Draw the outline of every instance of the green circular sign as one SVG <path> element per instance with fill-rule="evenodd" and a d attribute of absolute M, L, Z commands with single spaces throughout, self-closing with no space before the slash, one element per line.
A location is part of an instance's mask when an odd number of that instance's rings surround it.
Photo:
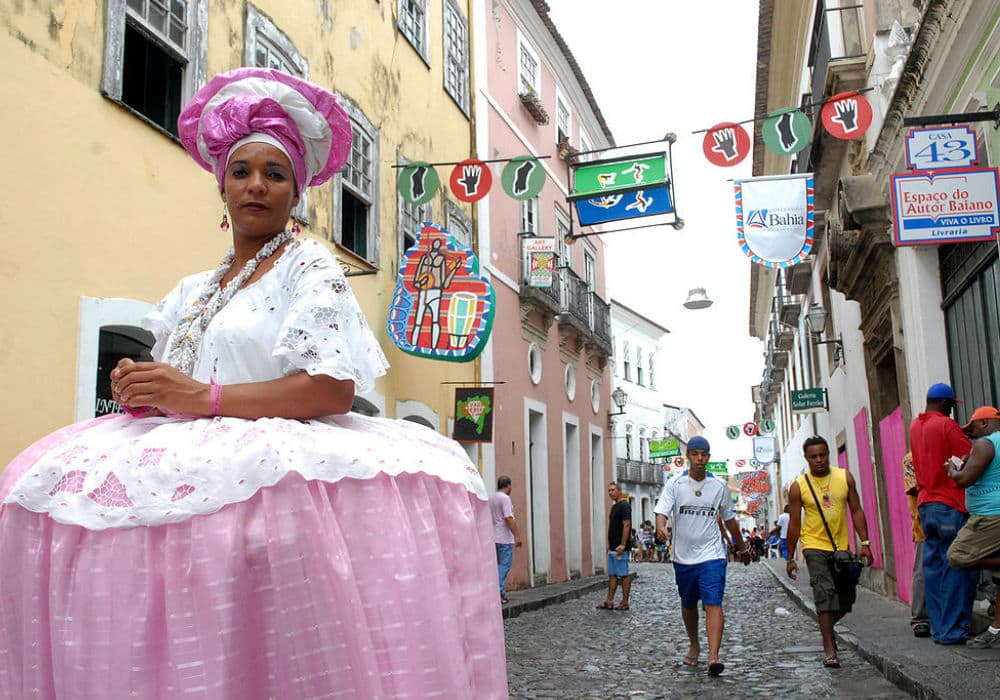
<path fill-rule="evenodd" d="M 775 428 L 775 421 L 772 419 L 762 419 L 759 425 L 760 432 L 765 434 L 769 434 L 773 432 Z"/>
<path fill-rule="evenodd" d="M 398 187 L 400 194 L 407 203 L 419 205 L 430 201 L 436 193 L 440 186 L 440 180 L 435 168 L 426 162 L 413 162 L 401 169 L 398 181 Z"/>
<path fill-rule="evenodd" d="M 812 131 L 812 126 L 809 119 L 803 112 L 796 108 L 784 108 L 771 113 L 764 122 L 761 128 L 762 135 L 766 146 L 777 153 L 788 155 L 797 153 L 809 145 Z"/>
<path fill-rule="evenodd" d="M 729 439 L 734 440 L 739 438 L 741 433 L 740 427 L 735 425 L 731 425 L 726 428 L 726 434 Z"/>
<path fill-rule="evenodd" d="M 509 161 L 502 171 L 501 180 L 504 191 L 511 197 L 517 200 L 528 200 L 538 196 L 544 186 L 546 178 L 545 170 L 539 160 L 533 156 L 528 155 L 514 158 Z"/>

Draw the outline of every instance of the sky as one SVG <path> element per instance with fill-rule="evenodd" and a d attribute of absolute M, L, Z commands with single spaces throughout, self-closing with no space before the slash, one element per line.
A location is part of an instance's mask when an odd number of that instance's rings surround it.
<path fill-rule="evenodd" d="M 654 140 L 671 131 L 678 136 L 672 150 L 677 215 L 686 222 L 682 230 L 663 227 L 605 235 L 607 295 L 670 330 L 660 348 L 656 375 L 666 404 L 690 407 L 705 425 L 714 460 L 752 458 L 751 439 L 728 440 L 724 428 L 753 421 L 752 385 L 759 383 L 763 369 L 763 345 L 749 334 L 749 281 L 751 264 L 737 243 L 732 179 L 751 176 L 751 156 L 735 167 L 721 168 L 708 163 L 702 152 L 703 134 L 690 133 L 726 121 L 741 121 L 753 117 L 756 57 L 757 2 L 751 0 L 547 0 L 553 21 L 579 63 L 618 145 Z M 704 287 L 715 304 L 706 310 L 687 310 L 682 305 L 692 287 Z"/>

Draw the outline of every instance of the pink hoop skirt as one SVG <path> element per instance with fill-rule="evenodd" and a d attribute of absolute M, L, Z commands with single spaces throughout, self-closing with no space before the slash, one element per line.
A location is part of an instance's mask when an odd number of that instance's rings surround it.
<path fill-rule="evenodd" d="M 367 478 L 348 475 L 336 480 L 307 478 L 294 468 L 242 501 L 224 504 L 219 510 L 160 525 L 92 529 L 11 503 L 19 485 L 42 460 L 93 431 L 115 429 L 117 417 L 76 424 L 44 438 L 16 458 L 0 480 L 0 608 L 0 698 L 144 699 L 181 698 L 224 700 L 334 698 L 420 698 L 479 699 L 507 697 L 505 652 L 489 503 L 462 483 L 422 471 L 377 472 Z M 352 416 L 324 420 L 325 426 L 364 433 L 366 424 L 393 422 Z M 406 428 L 395 448 L 412 461 L 417 453 Z M 220 420 L 198 419 L 186 423 L 219 427 Z M 424 430 L 431 442 L 441 438 Z"/>

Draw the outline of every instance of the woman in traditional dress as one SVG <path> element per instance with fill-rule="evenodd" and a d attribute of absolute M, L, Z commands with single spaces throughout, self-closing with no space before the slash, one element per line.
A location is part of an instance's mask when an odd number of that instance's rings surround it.
<path fill-rule="evenodd" d="M 479 698 L 507 697 L 504 648 L 488 496 L 477 471 L 457 444 L 417 424 L 349 414 L 355 391 L 367 391 L 388 366 L 335 259 L 323 245 L 284 230 L 305 186 L 324 183 L 342 166 L 351 147 L 348 116 L 329 92 L 278 71 L 243 68 L 216 77 L 192 99 L 178 120 L 182 143 L 196 161 L 216 175 L 232 228 L 233 247 L 215 270 L 187 277 L 142 322 L 154 334 L 153 362 L 121 361 L 111 374 L 113 397 L 133 415 L 114 415 L 71 425 L 36 442 L 11 463 L 0 482 L 0 698 L 201 698 L 213 700 L 416 697 Z"/>

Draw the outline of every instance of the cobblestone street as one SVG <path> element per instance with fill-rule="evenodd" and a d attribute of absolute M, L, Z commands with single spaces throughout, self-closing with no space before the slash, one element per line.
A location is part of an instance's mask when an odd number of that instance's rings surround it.
<path fill-rule="evenodd" d="M 632 566 L 639 574 L 632 587 L 630 612 L 595 610 L 604 597 L 604 591 L 511 618 L 505 622 L 510 698 L 602 699 L 607 698 L 795 698 L 818 697 L 865 698 L 909 698 L 851 650 L 840 650 L 841 670 L 822 669 L 822 647 L 817 623 L 796 607 L 763 564 L 729 565 L 725 602 L 726 626 L 721 657 L 727 668 L 721 677 L 709 678 L 706 669 L 707 644 L 701 619 L 702 651 L 699 668 L 687 668 L 679 662 L 688 649 L 671 565 L 647 563 Z"/>

